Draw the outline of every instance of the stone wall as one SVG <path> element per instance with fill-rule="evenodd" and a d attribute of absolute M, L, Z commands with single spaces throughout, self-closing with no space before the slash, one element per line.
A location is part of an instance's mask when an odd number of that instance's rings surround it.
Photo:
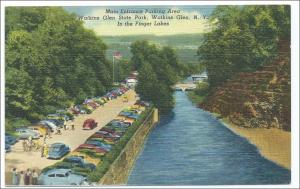
<path fill-rule="evenodd" d="M 118 157 L 111 165 L 109 169 L 105 175 L 103 176 L 99 182 L 99 184 L 106 185 L 119 185 L 126 184 L 127 182 L 128 177 L 136 159 L 140 152 L 143 147 L 144 142 L 147 136 L 152 129 L 156 124 L 158 121 L 158 111 L 157 109 L 153 109 L 153 110 L 148 116 L 143 123 L 138 129 L 127 144 Z"/>

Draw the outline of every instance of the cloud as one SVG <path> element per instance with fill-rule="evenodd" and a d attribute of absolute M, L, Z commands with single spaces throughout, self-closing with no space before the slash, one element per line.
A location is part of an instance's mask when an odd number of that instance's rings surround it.
<path fill-rule="evenodd" d="M 196 10 L 187 10 L 174 7 L 173 6 L 172 10 L 179 10 L 180 13 L 167 14 L 162 13 L 158 13 L 154 14 L 149 12 L 145 13 L 145 8 L 132 9 L 124 7 L 116 7 L 118 8 L 109 7 L 109 9 L 118 11 L 118 13 L 106 13 L 106 8 L 100 7 L 98 9 L 94 9 L 87 15 L 80 15 L 86 18 L 90 17 L 90 20 L 85 20 L 85 27 L 92 29 L 99 35 L 105 36 L 108 35 L 135 35 L 148 34 L 163 35 L 186 34 L 204 33 L 209 31 L 210 27 L 207 19 L 204 19 L 203 16 L 207 16 Z M 121 9 L 126 10 L 143 10 L 143 13 L 125 13 L 127 14 L 121 13 Z M 133 26 L 117 26 L 118 21 L 123 23 L 123 25 L 125 21 L 133 22 Z M 173 19 L 162 19 L 164 20 L 154 19 L 152 15 L 173 17 Z M 168 24 L 168 26 L 155 26 L 153 24 L 161 21 Z M 123 16 L 127 16 L 133 18 L 130 20 L 119 20 L 119 15 Z M 148 10 L 153 10 L 158 12 L 170 9 L 168 8 L 157 8 L 155 9 L 151 8 Z M 133 19 L 139 17 L 143 18 L 144 14 L 146 17 L 146 19 Z M 183 16 L 190 18 L 188 20 L 179 18 Z M 108 15 L 112 20 L 104 20 Z M 92 20 L 91 18 L 96 18 L 96 20 Z M 194 19 L 195 15 L 198 19 Z"/>

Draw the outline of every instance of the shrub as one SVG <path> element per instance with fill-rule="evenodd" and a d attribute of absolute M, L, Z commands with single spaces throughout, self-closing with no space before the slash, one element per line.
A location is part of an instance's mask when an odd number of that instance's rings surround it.
<path fill-rule="evenodd" d="M 205 95 L 207 94 L 209 89 L 209 85 L 208 82 L 200 82 L 199 84 L 198 82 L 196 89 L 195 88 L 195 93 L 198 95 L 202 95 L 200 96 Z"/>

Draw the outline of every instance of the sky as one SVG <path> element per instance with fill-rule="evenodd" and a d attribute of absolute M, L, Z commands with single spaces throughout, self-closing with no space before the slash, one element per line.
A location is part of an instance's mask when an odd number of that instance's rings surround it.
<path fill-rule="evenodd" d="M 79 16 L 92 17 L 98 17 L 100 20 L 85 20 L 85 27 L 92 29 L 99 35 L 103 36 L 136 35 L 144 35 L 148 34 L 161 35 L 189 34 L 205 33 L 210 30 L 208 19 L 204 19 L 202 16 L 209 17 L 213 10 L 214 10 L 215 6 L 198 6 L 192 5 L 194 6 L 113 6 L 98 7 L 92 6 L 82 6 L 64 7 L 64 9 Z M 164 13 L 145 13 L 145 9 L 157 11 L 172 9 L 173 10 L 179 10 L 181 13 L 167 14 L 163 15 L 173 16 L 175 18 L 171 20 L 162 20 L 165 22 L 169 22 L 169 26 L 154 26 L 155 19 L 152 18 L 152 14 L 160 16 Z M 121 26 L 117 26 L 119 15 L 135 17 L 136 15 L 141 16 L 146 15 L 147 19 L 144 20 L 135 19 L 127 20 L 133 22 L 134 26 L 129 27 Z M 144 11 L 141 14 L 129 13 L 124 14 L 120 13 L 122 8 L 124 10 Z M 136 21 L 143 22 L 152 23 L 151 26 L 143 27 L 145 26 L 135 26 Z M 182 15 L 190 17 L 188 20 L 182 19 L 176 19 L 176 15 Z M 107 15 L 111 17 L 115 17 L 115 20 L 104 20 L 103 17 Z M 115 10 L 119 13 L 106 13 L 106 9 Z M 118 22 L 123 22 L 123 25 L 126 20 L 122 20 Z M 199 18 L 197 19 L 193 19 L 195 15 Z"/>

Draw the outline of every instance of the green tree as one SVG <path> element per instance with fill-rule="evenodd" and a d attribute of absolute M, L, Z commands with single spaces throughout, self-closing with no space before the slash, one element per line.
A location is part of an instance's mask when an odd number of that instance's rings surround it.
<path fill-rule="evenodd" d="M 64 108 L 75 102 L 80 104 L 84 98 L 103 94 L 112 85 L 111 74 L 112 70 L 111 63 L 106 60 L 105 53 L 107 47 L 97 35 L 93 31 L 85 29 L 83 25 L 83 21 L 78 20 L 76 15 L 68 13 L 61 8 L 53 7 L 7 7 L 5 14 L 6 23 L 5 34 L 6 39 L 5 46 L 6 54 L 5 58 L 6 62 L 6 99 L 7 117 L 14 118 L 20 117 L 34 121 L 59 108 Z"/>
<path fill-rule="evenodd" d="M 270 59 L 275 58 L 277 48 L 277 44 L 280 38 L 290 38 L 290 7 L 285 5 L 267 6 L 263 6 L 218 6 L 210 18 L 213 28 L 211 32 L 205 34 L 202 45 L 199 47 L 198 52 L 200 63 L 205 66 L 207 71 L 210 85 L 209 86 L 213 88 L 220 85 L 224 82 L 237 74 L 237 73 L 257 70 L 267 63 L 268 63 Z"/>

